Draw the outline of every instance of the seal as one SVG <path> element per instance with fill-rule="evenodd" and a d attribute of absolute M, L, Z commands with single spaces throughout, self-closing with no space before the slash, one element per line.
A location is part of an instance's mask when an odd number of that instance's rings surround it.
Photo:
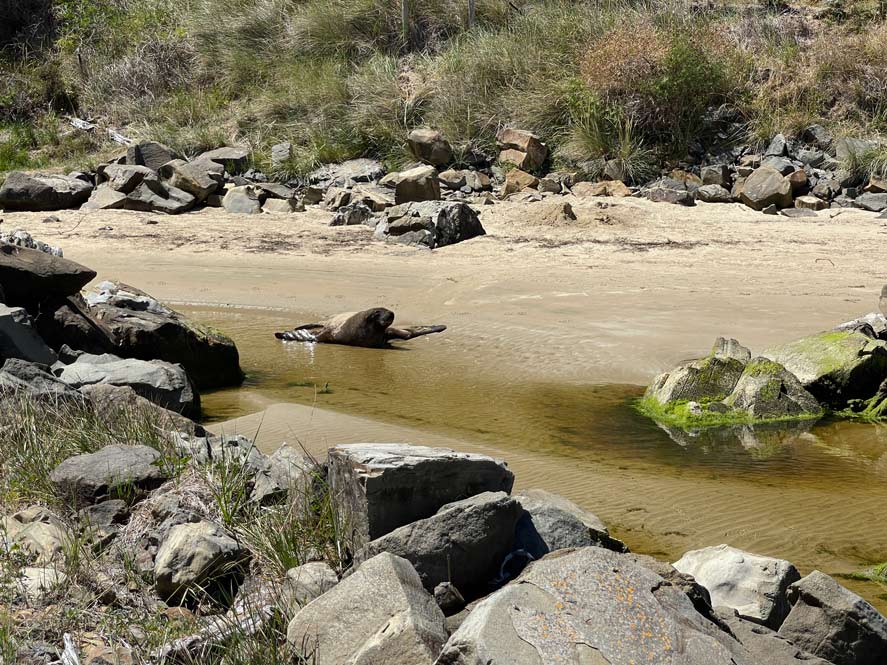
<path fill-rule="evenodd" d="M 389 346 L 392 341 L 412 339 L 419 336 L 442 332 L 447 328 L 442 325 L 420 326 L 401 328 L 392 327 L 395 316 L 393 311 L 383 308 L 374 308 L 355 313 L 351 312 L 340 314 L 321 323 L 313 323 L 301 325 L 291 330 L 275 333 L 275 337 L 284 341 L 292 341 L 334 344 L 373 348 L 384 348 Z"/>

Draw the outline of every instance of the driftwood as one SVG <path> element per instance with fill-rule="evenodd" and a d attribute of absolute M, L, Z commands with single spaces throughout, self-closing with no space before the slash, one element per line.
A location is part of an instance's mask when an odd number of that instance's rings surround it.
<path fill-rule="evenodd" d="M 108 134 L 111 140 L 117 143 L 128 146 L 133 145 L 135 141 L 121 134 L 115 130 L 108 128 Z"/>
<path fill-rule="evenodd" d="M 70 634 L 66 633 L 63 636 L 64 650 L 61 656 L 61 661 L 62 665 L 81 665 L 77 649 Z"/>

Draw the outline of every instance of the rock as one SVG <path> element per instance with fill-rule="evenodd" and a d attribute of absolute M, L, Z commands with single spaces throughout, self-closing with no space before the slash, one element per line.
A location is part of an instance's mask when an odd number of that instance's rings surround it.
<path fill-rule="evenodd" d="M 806 172 L 802 169 L 797 169 L 786 176 L 791 184 L 792 194 L 796 196 L 804 193 L 809 190 L 808 183 L 808 178 Z"/>
<path fill-rule="evenodd" d="M 419 160 L 435 167 L 444 166 L 452 160 L 453 155 L 450 145 L 440 132 L 432 129 L 423 128 L 411 130 L 408 137 L 408 144 L 413 155 Z"/>
<path fill-rule="evenodd" d="M 321 596 L 336 586 L 339 580 L 332 568 L 326 562 L 312 562 L 287 570 L 283 594 L 287 596 L 288 603 L 291 607 L 300 608 L 305 606 L 313 600 Z"/>
<path fill-rule="evenodd" d="M 304 204 L 299 199 L 289 199 L 269 198 L 262 204 L 262 211 L 273 214 L 290 214 L 298 212 L 305 212 Z"/>
<path fill-rule="evenodd" d="M 524 511 L 516 527 L 514 550 L 524 550 L 534 559 L 538 559 L 555 550 L 591 546 L 597 546 L 621 552 L 628 551 L 623 543 L 610 536 L 606 526 L 593 514 L 585 511 L 565 498 L 540 489 L 523 490 L 514 496 Z"/>
<path fill-rule="evenodd" d="M 109 646 L 102 644 L 97 645 L 87 645 L 83 651 L 83 665 L 134 665 L 135 661 L 131 650 L 121 645 L 113 645 Z"/>
<path fill-rule="evenodd" d="M 420 246 L 433 249 L 456 243 L 486 234 L 476 213 L 467 203 L 455 201 L 431 202 L 413 203 L 388 209 L 375 228 L 375 238 L 395 241 L 399 243 Z"/>
<path fill-rule="evenodd" d="M 228 173 L 233 174 L 238 174 L 243 172 L 249 167 L 250 157 L 250 153 L 248 149 L 239 147 L 223 147 L 202 153 L 195 161 L 201 161 L 206 160 L 218 163 L 223 166 Z"/>
<path fill-rule="evenodd" d="M 832 145 L 834 139 L 831 133 L 819 124 L 814 124 L 809 126 L 803 131 L 802 136 L 803 140 L 816 146 L 821 149 L 826 150 Z"/>
<path fill-rule="evenodd" d="M 644 197 L 651 201 L 690 206 L 695 205 L 695 198 L 694 193 L 690 191 L 685 183 L 671 178 L 660 178 L 646 186 L 642 191 Z"/>
<path fill-rule="evenodd" d="M 16 307 L 9 307 L 0 303 L 0 359 L 17 358 L 30 362 L 46 365 L 52 365 L 57 359 L 56 355 L 39 336 L 31 324 L 31 320 L 24 308 Z"/>
<path fill-rule="evenodd" d="M 464 170 L 456 170 L 450 169 L 440 173 L 438 177 L 441 183 L 447 188 L 451 190 L 460 190 L 461 188 L 466 186 L 467 179 L 466 175 L 472 172 Z"/>
<path fill-rule="evenodd" d="M 119 499 L 111 499 L 92 505 L 90 505 L 78 511 L 77 517 L 82 526 L 99 526 L 104 527 L 123 524 L 129 519 L 130 512 L 128 504 L 124 501 Z"/>
<path fill-rule="evenodd" d="M 132 193 L 128 194 L 123 206 L 125 209 L 146 212 L 160 212 L 168 214 L 179 214 L 187 211 L 195 204 L 195 198 L 190 194 L 168 184 L 162 184 L 158 181 L 145 180 Z"/>
<path fill-rule="evenodd" d="M 19 592 L 32 602 L 40 600 L 49 594 L 65 586 L 68 580 L 68 576 L 56 567 L 29 567 L 22 568 L 16 583 Z"/>
<path fill-rule="evenodd" d="M 766 157 L 762 162 L 762 167 L 767 167 L 772 169 L 787 177 L 797 171 L 797 164 L 788 158 L 771 156 L 772 157 Z"/>
<path fill-rule="evenodd" d="M 853 157 L 861 156 L 868 152 L 875 149 L 879 146 L 877 141 L 848 137 L 839 138 L 835 143 L 835 153 L 837 160 L 844 163 Z"/>
<path fill-rule="evenodd" d="M 797 151 L 796 157 L 802 165 L 814 168 L 819 168 L 825 163 L 829 156 L 824 151 L 813 149 L 801 149 Z"/>
<path fill-rule="evenodd" d="M 357 202 L 353 202 L 345 206 L 341 207 L 331 221 L 329 226 L 342 226 L 363 225 L 373 218 L 373 213 L 371 209 L 363 203 Z"/>
<path fill-rule="evenodd" d="M 794 218 L 816 218 L 818 216 L 814 210 L 802 208 L 787 208 L 778 211 L 778 214 L 785 217 Z"/>
<path fill-rule="evenodd" d="M 775 630 L 782 624 L 790 609 L 786 595 L 789 585 L 799 580 L 800 575 L 794 566 L 786 560 L 756 555 L 725 545 L 718 545 L 688 552 L 673 565 L 678 571 L 690 575 L 709 591 L 712 605 L 728 607 L 736 611 L 740 617 L 765 625 Z"/>
<path fill-rule="evenodd" d="M 0 408 L 5 408 L 2 403 L 2 398 L 16 393 L 23 393 L 36 400 L 44 400 L 51 404 L 57 404 L 65 401 L 75 403 L 84 403 L 83 396 L 78 392 L 51 374 L 46 366 L 32 363 L 19 359 L 7 359 L 0 368 Z"/>
<path fill-rule="evenodd" d="M 157 175 L 155 171 L 145 166 L 117 164 L 107 164 L 98 166 L 97 172 L 100 183 L 121 194 L 129 194 L 146 179 L 157 180 Z"/>
<path fill-rule="evenodd" d="M 399 205 L 403 203 L 433 200 L 440 200 L 440 190 L 437 172 L 433 166 L 419 166 L 399 173 L 394 180 L 395 190 L 395 203 Z"/>
<path fill-rule="evenodd" d="M 95 272 L 75 262 L 34 249 L 29 249 L 9 244 L 0 244 L 0 290 L 5 296 L 5 304 L 12 306 L 22 306 L 28 308 L 34 308 L 47 299 L 72 295 L 77 293 L 96 276 Z"/>
<path fill-rule="evenodd" d="M 59 563 L 63 560 L 65 547 L 71 544 L 73 537 L 65 525 L 58 517 L 43 506 L 31 506 L 16 513 L 10 517 L 0 518 L 0 543 L 7 552 L 7 546 L 4 541 L 17 546 L 38 565 L 46 565 L 52 563 Z"/>
<path fill-rule="evenodd" d="M 261 471 L 256 474 L 253 481 L 253 487 L 250 498 L 257 503 L 269 503 L 286 499 L 289 494 L 290 505 L 307 506 L 313 498 L 312 490 L 317 471 L 312 463 L 290 446 L 282 445 L 277 451 L 268 457 Z"/>
<path fill-rule="evenodd" d="M 376 663 L 433 664 L 446 639 L 445 618 L 432 597 L 423 589 L 418 575 L 406 559 L 383 553 L 363 563 L 355 572 L 329 591 L 305 606 L 289 623 L 286 640 L 292 648 L 307 644 L 316 647 L 316 658 L 322 663 L 348 663 L 354 665 L 370 665 Z"/>
<path fill-rule="evenodd" d="M 222 189 L 224 185 L 224 167 L 219 163 L 206 159 L 199 159 L 189 162 L 175 160 L 164 165 L 160 170 L 160 175 L 167 181 L 168 185 L 177 188 L 190 194 L 199 202 L 203 202 L 212 194 Z"/>
<path fill-rule="evenodd" d="M 757 420 L 801 417 L 805 415 L 816 418 L 822 415 L 822 409 L 814 396 L 803 387 L 797 377 L 780 364 L 763 358 L 755 358 L 748 363 L 732 392 L 722 402 L 733 411 L 742 411 Z"/>
<path fill-rule="evenodd" d="M 800 648 L 837 665 L 881 665 L 887 650 L 887 620 L 862 598 L 840 585 L 832 578 L 818 571 L 813 572 L 791 585 L 787 594 L 793 607 L 779 630 L 779 635 L 789 639 Z"/>
<path fill-rule="evenodd" d="M 129 386 L 119 386 L 107 384 L 96 384 L 82 387 L 79 392 L 86 396 L 96 413 L 101 415 L 103 421 L 112 424 L 116 422 L 123 421 L 134 413 L 142 414 L 158 427 L 167 430 L 186 433 L 198 437 L 205 436 L 205 431 L 203 427 L 178 413 L 164 408 L 142 397 Z"/>
<path fill-rule="evenodd" d="M 506 173 L 505 180 L 501 193 L 501 198 L 505 198 L 511 194 L 516 193 L 528 188 L 535 188 L 538 184 L 538 178 L 519 169 L 512 169 Z"/>
<path fill-rule="evenodd" d="M 887 193 L 887 177 L 882 177 L 872 174 L 869 179 L 869 181 L 865 188 L 865 191 L 871 193 Z"/>
<path fill-rule="evenodd" d="M 765 156 L 786 156 L 788 153 L 788 145 L 785 136 L 781 133 L 774 136 L 764 154 Z"/>
<path fill-rule="evenodd" d="M 478 603 L 461 625 L 450 637 L 435 665 L 541 665 L 545 663 L 681 663 L 687 665 L 752 665 L 739 644 L 698 613 L 685 594 L 658 575 L 620 554 L 594 547 L 556 552 L 533 564 L 515 581 Z"/>
<path fill-rule="evenodd" d="M 708 184 L 699 188 L 696 193 L 697 199 L 707 203 L 729 203 L 733 201 L 733 197 L 730 191 L 717 184 Z"/>
<path fill-rule="evenodd" d="M 576 183 L 572 186 L 571 190 L 574 195 L 581 198 L 584 197 L 609 196 L 614 197 L 626 197 L 631 196 L 631 190 L 622 181 L 616 180 L 608 180 L 595 183 L 587 182 L 582 182 Z"/>
<path fill-rule="evenodd" d="M 274 167 L 280 167 L 290 160 L 293 156 L 292 144 L 289 142 L 282 142 L 271 147 L 270 152 L 271 162 Z"/>
<path fill-rule="evenodd" d="M 361 158 L 344 162 L 340 164 L 329 164 L 321 167 L 308 175 L 308 182 L 319 186 L 322 190 L 332 186 L 343 187 L 355 183 L 370 182 L 378 180 L 385 175 L 385 167 L 375 159 Z"/>
<path fill-rule="evenodd" d="M 163 165 L 179 157 L 171 148 L 160 143 L 152 141 L 145 141 L 129 147 L 126 156 L 126 164 L 131 166 L 136 165 L 147 167 L 153 171 L 159 171 Z"/>
<path fill-rule="evenodd" d="M 365 444 L 338 445 L 330 449 L 328 479 L 339 513 L 351 531 L 350 538 L 358 548 L 402 526 L 434 515 L 442 506 L 485 492 L 510 492 L 514 477 L 503 462 L 483 455 L 460 453 L 447 449 L 403 444 Z"/>
<path fill-rule="evenodd" d="M 511 550 L 516 525 L 523 511 L 517 501 L 504 492 L 485 492 L 469 498 L 445 505 L 433 516 L 404 525 L 368 543 L 354 557 L 358 563 L 385 552 L 404 558 L 414 566 L 426 590 L 432 592 L 441 583 L 450 582 L 471 599 L 484 595 L 495 586 L 494 581 L 498 576 L 500 565 Z"/>
<path fill-rule="evenodd" d="M 330 187 L 323 196 L 323 202 L 325 207 L 331 211 L 336 211 L 351 203 L 351 191 L 340 187 Z"/>
<path fill-rule="evenodd" d="M 63 257 L 63 252 L 60 247 L 56 247 L 35 239 L 26 231 L 19 229 L 14 229 L 7 232 L 0 231 L 0 243 L 5 243 L 28 249 L 35 249 L 57 257 Z M 55 216 L 50 216 L 43 220 L 44 223 L 55 222 L 61 221 Z"/>
<path fill-rule="evenodd" d="M 262 202 L 264 198 L 261 192 L 257 187 L 250 185 L 236 186 L 228 190 L 223 199 L 222 205 L 227 212 L 235 214 L 258 214 L 262 212 Z"/>
<path fill-rule="evenodd" d="M 147 360 L 157 359 L 182 365 L 198 388 L 214 388 L 241 384 L 244 377 L 239 364 L 239 353 L 233 341 L 219 331 L 196 323 L 178 312 L 168 308 L 146 293 L 124 284 L 112 282 L 102 282 L 87 297 L 90 317 L 112 336 L 116 353 L 123 356 Z"/>
<path fill-rule="evenodd" d="M 121 192 L 115 190 L 107 183 L 100 183 L 92 192 L 89 198 L 82 206 L 83 209 L 123 209 L 128 196 Z"/>
<path fill-rule="evenodd" d="M 153 448 L 143 446 L 112 445 L 95 452 L 69 457 L 58 465 L 49 476 L 59 495 L 72 498 L 78 503 L 89 504 L 103 500 L 121 498 L 131 493 L 147 492 L 159 486 L 169 476 L 160 468 L 161 454 Z"/>
<path fill-rule="evenodd" d="M 670 584 L 684 593 L 690 600 L 697 612 L 715 624 L 719 624 L 719 620 L 712 606 L 709 592 L 691 576 L 680 572 L 670 564 L 647 555 L 625 553 L 625 558 L 630 561 L 647 569 L 663 578 Z"/>
<path fill-rule="evenodd" d="M 444 613 L 449 616 L 462 610 L 466 604 L 465 600 L 457 588 L 449 582 L 443 582 L 436 586 L 433 592 L 435 601 Z M 449 621 L 447 625 L 448 633 L 449 631 Z"/>
<path fill-rule="evenodd" d="M 60 175 L 29 174 L 19 171 L 14 171 L 8 174 L 0 189 L 0 208 L 8 210 L 46 211 L 77 208 L 87 201 L 93 188 L 91 184 L 78 179 Z"/>
<path fill-rule="evenodd" d="M 700 177 L 703 185 L 718 185 L 725 189 L 730 187 L 732 183 L 731 171 L 729 166 L 725 164 L 716 164 L 702 167 L 700 171 Z"/>
<path fill-rule="evenodd" d="M 731 355 L 719 354 L 717 345 L 710 356 L 683 364 L 672 370 L 657 376 L 647 389 L 644 399 L 652 399 L 662 405 L 675 402 L 693 401 L 698 402 L 729 395 L 737 384 L 745 369 L 745 363 Z"/>
<path fill-rule="evenodd" d="M 887 210 L 887 193 L 863 193 L 854 199 L 854 206 L 872 212 L 881 212 Z"/>
<path fill-rule="evenodd" d="M 169 603 L 181 604 L 195 596 L 208 595 L 221 601 L 233 599 L 236 590 L 243 578 L 243 566 L 247 557 L 245 550 L 219 526 L 205 521 L 174 526 L 161 544 L 156 556 L 154 568 L 155 589 L 159 596 Z"/>
<path fill-rule="evenodd" d="M 288 186 L 279 183 L 267 182 L 256 182 L 254 186 L 263 192 L 270 199 L 294 199 L 296 196 L 296 190 Z"/>
<path fill-rule="evenodd" d="M 499 156 L 499 161 L 503 163 L 510 162 L 522 169 L 536 170 L 542 167 L 548 156 L 548 148 L 536 135 L 530 132 L 506 127 L 497 132 L 497 140 L 501 147 L 505 149 Z M 516 154 L 520 153 L 522 157 Z"/>
<path fill-rule="evenodd" d="M 867 399 L 875 395 L 880 385 L 887 376 L 887 343 L 871 339 L 860 332 L 844 331 L 831 331 L 810 336 L 765 350 L 762 355 L 780 363 L 797 377 L 802 385 L 822 404 L 835 409 L 845 408 L 850 399 Z"/>
<path fill-rule="evenodd" d="M 757 623 L 751 622 L 740 618 L 734 610 L 724 607 L 718 608 L 716 619 L 729 630 L 750 654 L 754 662 L 769 665 L 834 665 L 826 661 L 798 648 L 792 641 L 780 635 L 776 632 Z"/>
<path fill-rule="evenodd" d="M 741 201 L 755 210 L 762 210 L 770 205 L 774 205 L 779 208 L 791 207 L 792 201 L 791 182 L 777 171 L 769 166 L 761 166 L 752 173 L 744 182 L 740 196 Z"/>
<path fill-rule="evenodd" d="M 812 195 L 822 199 L 828 201 L 835 197 L 840 190 L 840 186 L 835 180 L 820 180 L 813 188 L 811 191 Z"/>
<path fill-rule="evenodd" d="M 828 209 L 828 203 L 815 196 L 806 195 L 808 196 L 800 196 L 795 199 L 795 208 L 814 210 L 812 211 L 820 210 Z"/>
<path fill-rule="evenodd" d="M 136 393 L 160 406 L 177 412 L 189 417 L 200 417 L 200 399 L 184 369 L 179 365 L 157 360 L 147 361 L 130 358 L 126 360 L 110 354 L 97 355 L 83 354 L 72 363 L 59 369 L 57 375 L 60 380 L 75 388 L 101 383 L 122 386 L 130 386 Z"/>

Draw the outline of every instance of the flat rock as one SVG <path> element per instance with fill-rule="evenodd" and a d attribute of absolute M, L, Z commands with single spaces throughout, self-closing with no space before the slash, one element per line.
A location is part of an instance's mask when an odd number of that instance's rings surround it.
<path fill-rule="evenodd" d="M 483 455 L 460 453 L 447 449 L 403 444 L 362 443 L 336 446 L 329 450 L 329 484 L 345 524 L 349 525 L 353 542 L 359 547 L 404 525 L 432 516 L 444 505 L 485 492 L 510 492 L 515 478 L 504 462 Z"/>
<path fill-rule="evenodd" d="M 435 665 L 544 665 L 550 663 L 607 663 L 616 664 L 645 663 L 693 665 L 753 665 L 739 644 L 698 613 L 684 593 L 650 570 L 639 565 L 624 555 L 596 547 L 556 552 L 533 564 L 515 581 L 478 603 L 446 644 Z"/>
<path fill-rule="evenodd" d="M 795 567 L 787 561 L 753 554 L 725 545 L 719 545 L 685 553 L 682 558 L 673 564 L 678 571 L 690 575 L 710 592 L 712 606 L 723 606 L 736 610 L 740 617 L 765 625 L 775 630 L 779 628 L 790 610 L 786 594 L 789 585 L 800 579 L 800 575 Z"/>
<path fill-rule="evenodd" d="M 523 511 L 517 501 L 504 492 L 487 492 L 443 506 L 434 516 L 407 524 L 367 544 L 354 558 L 360 563 L 384 551 L 409 560 L 419 575 L 426 590 L 432 592 L 441 583 L 450 582 L 467 598 L 472 599 L 483 595 L 493 588 L 502 562 L 511 549 L 516 525 Z"/>
<path fill-rule="evenodd" d="M 0 207 L 7 210 L 44 211 L 67 209 L 75 209 L 87 201 L 93 188 L 91 184 L 76 178 L 59 175 L 29 174 L 19 171 L 9 173 L 0 188 Z"/>
<path fill-rule="evenodd" d="M 206 160 L 215 162 L 223 166 L 228 173 L 233 174 L 239 174 L 246 170 L 249 166 L 250 156 L 250 152 L 247 148 L 237 147 L 223 147 L 205 152 L 198 156 L 196 161 L 201 160 Z"/>
<path fill-rule="evenodd" d="M 837 665 L 882 665 L 887 651 L 887 619 L 862 598 L 840 585 L 832 578 L 819 571 L 814 571 L 789 587 L 788 595 L 792 608 L 779 630 L 779 635 L 789 639 L 800 648 Z"/>
<path fill-rule="evenodd" d="M 34 307 L 49 298 L 64 297 L 78 293 L 90 281 L 96 276 L 95 272 L 75 262 L 34 249 L 30 249 L 8 244 L 0 244 L 0 290 L 5 296 L 5 304 L 12 306 Z"/>
<path fill-rule="evenodd" d="M 167 478 L 167 474 L 158 466 L 161 456 L 156 449 L 145 446 L 112 445 L 95 452 L 70 457 L 59 464 L 50 474 L 50 479 L 60 495 L 73 498 L 80 503 L 91 503 L 110 498 L 120 498 L 120 494 L 133 490 L 149 491 L 157 487 Z"/>
<path fill-rule="evenodd" d="M 447 637 L 444 616 L 431 595 L 425 591 L 417 574 L 408 561 L 386 552 L 366 561 L 351 575 L 327 592 L 311 602 L 295 615 L 288 625 L 287 641 L 293 648 L 306 644 L 316 648 L 318 662 L 357 665 L 396 663 L 415 665 L 432 665 Z"/>
<path fill-rule="evenodd" d="M 157 360 L 147 361 L 130 358 L 124 359 L 108 354 L 97 355 L 83 354 L 72 363 L 60 368 L 57 373 L 58 378 L 74 388 L 103 383 L 120 386 L 129 386 L 141 396 L 163 407 L 190 417 L 200 417 L 200 403 L 199 396 L 184 369 L 179 365 Z"/>

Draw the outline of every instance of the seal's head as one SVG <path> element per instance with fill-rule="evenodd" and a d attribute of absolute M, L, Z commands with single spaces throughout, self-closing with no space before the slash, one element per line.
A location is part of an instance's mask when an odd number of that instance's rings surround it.
<path fill-rule="evenodd" d="M 394 321 L 395 316 L 392 311 L 384 308 L 374 308 L 367 311 L 366 316 L 366 322 L 375 324 L 381 329 L 387 329 Z"/>

